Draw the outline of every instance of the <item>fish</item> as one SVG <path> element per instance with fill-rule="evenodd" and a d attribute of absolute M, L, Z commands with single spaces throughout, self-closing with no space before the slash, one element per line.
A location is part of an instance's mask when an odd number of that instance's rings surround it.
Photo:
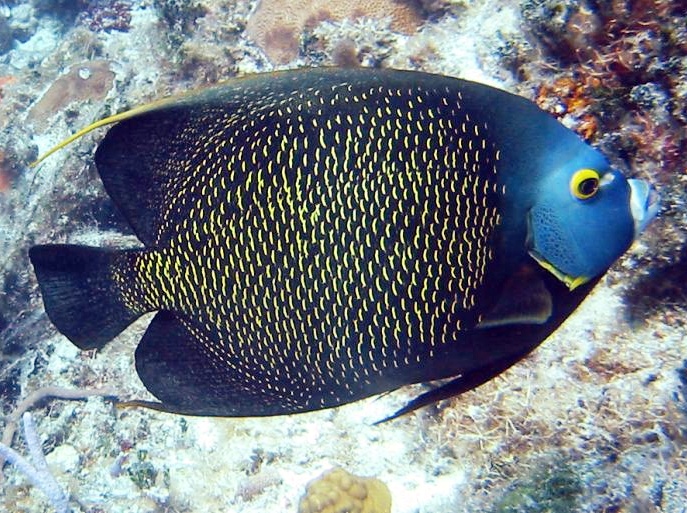
<path fill-rule="evenodd" d="M 58 331 L 81 349 L 101 349 L 144 313 L 156 312 L 135 351 L 135 366 L 140 379 L 157 401 L 134 399 L 123 404 L 185 415 L 208 416 L 276 416 L 330 408 L 417 383 L 434 383 L 387 419 L 480 386 L 522 359 L 547 338 L 578 306 L 606 270 L 621 256 L 655 216 L 659 207 L 658 193 L 645 181 L 626 178 L 600 153 L 529 100 L 483 84 L 435 74 L 387 69 L 312 68 L 245 76 L 141 106 L 93 123 L 50 151 L 46 156 L 96 128 L 109 126 L 93 157 L 106 191 L 141 243 L 140 247 L 116 248 L 60 244 L 36 244 L 29 252 L 47 315 Z"/>

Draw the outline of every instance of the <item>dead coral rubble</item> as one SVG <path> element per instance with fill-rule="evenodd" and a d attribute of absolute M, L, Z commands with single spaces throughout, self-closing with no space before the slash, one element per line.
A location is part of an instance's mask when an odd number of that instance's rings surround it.
<path fill-rule="evenodd" d="M 24 430 L 24 438 L 29 451 L 29 459 L 21 455 L 10 447 L 0 443 L 0 458 L 11 463 L 37 488 L 42 489 L 57 513 L 69 513 L 69 497 L 52 475 L 48 467 L 39 437 L 32 417 L 29 412 L 25 412 L 22 418 Z"/>

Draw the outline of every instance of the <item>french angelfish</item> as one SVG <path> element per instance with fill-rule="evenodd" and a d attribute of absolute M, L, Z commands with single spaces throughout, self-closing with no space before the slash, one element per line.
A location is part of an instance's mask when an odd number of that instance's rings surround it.
<path fill-rule="evenodd" d="M 337 406 L 414 383 L 454 378 L 413 400 L 397 415 L 478 386 L 517 362 L 543 341 L 577 307 L 601 275 L 625 251 L 657 211 L 656 195 L 644 181 L 626 179 L 597 151 L 528 100 L 485 85 L 426 73 L 363 69 L 308 69 L 250 76 L 115 115 L 81 130 L 72 140 L 97 127 L 113 124 L 95 151 L 95 163 L 107 192 L 144 246 L 127 249 L 41 244 L 29 250 L 48 316 L 60 332 L 82 349 L 101 348 L 144 313 L 157 311 L 135 352 L 136 369 L 144 385 L 160 402 L 130 402 L 185 415 L 258 416 L 288 414 Z"/>

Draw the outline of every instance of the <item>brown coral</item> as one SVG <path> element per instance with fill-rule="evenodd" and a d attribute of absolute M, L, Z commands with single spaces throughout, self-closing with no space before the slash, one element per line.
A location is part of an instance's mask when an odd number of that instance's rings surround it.
<path fill-rule="evenodd" d="M 2 98 L 2 89 L 6 86 L 11 85 L 16 83 L 16 77 L 12 76 L 0 76 L 0 101 Z"/>
<path fill-rule="evenodd" d="M 391 497 L 388 487 L 381 481 L 375 478 L 367 478 L 355 476 L 340 468 L 335 468 L 326 472 L 307 485 L 306 493 L 299 503 L 298 513 L 391 513 Z"/>
<path fill-rule="evenodd" d="M 11 186 L 11 182 L 10 175 L 6 161 L 6 157 L 4 151 L 0 150 L 0 193 L 7 192 Z"/>
<path fill-rule="evenodd" d="M 81 102 L 89 100 L 103 100 L 112 87 L 115 75 L 111 70 L 107 61 L 95 60 L 72 66 L 67 73 L 56 80 L 29 112 L 28 120 L 32 122 L 39 122 L 48 118 L 60 111 L 73 102 Z"/>
<path fill-rule="evenodd" d="M 419 9 L 411 2 L 400 0 L 342 0 L 338 2 L 329 2 L 325 4 L 316 0 L 296 0 L 289 2 L 278 0 L 261 0 L 256 10 L 247 22 L 247 35 L 262 48 L 274 64 L 286 64 L 298 56 L 301 35 L 303 31 L 311 28 L 323 21 L 341 21 L 346 19 L 373 18 L 391 18 L 391 29 L 405 33 L 413 33 L 419 26 L 421 22 Z"/>
<path fill-rule="evenodd" d="M 583 81 L 578 77 L 564 75 L 557 78 L 551 83 L 542 84 L 539 88 L 535 101 L 539 107 L 551 113 L 559 119 L 569 115 L 577 121 L 573 127 L 585 140 L 589 141 L 596 135 L 599 124 L 598 117 L 588 111 L 593 101 L 593 96 L 600 86 L 599 80 L 592 77 L 586 77 Z"/>

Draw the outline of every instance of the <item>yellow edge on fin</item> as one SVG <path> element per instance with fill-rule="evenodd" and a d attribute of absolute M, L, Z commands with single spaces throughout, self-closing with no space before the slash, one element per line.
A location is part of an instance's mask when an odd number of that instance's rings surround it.
<path fill-rule="evenodd" d="M 572 276 L 564 274 L 549 262 L 538 255 L 535 252 L 531 251 L 529 253 L 534 259 L 540 265 L 545 269 L 550 272 L 567 286 L 570 291 L 571 291 L 588 282 L 592 278 L 584 276 Z"/>
<path fill-rule="evenodd" d="M 222 81 L 210 87 L 204 87 L 172 95 L 152 102 L 105 118 L 95 122 L 87 126 L 48 150 L 34 161 L 29 164 L 30 167 L 35 167 L 56 152 L 92 131 L 98 128 L 122 121 L 167 105 L 192 97 L 200 92 L 223 87 L 230 84 L 234 84 L 255 79 L 256 75 L 245 75 L 247 76 L 234 77 L 225 81 Z M 288 73 L 288 69 L 257 74 L 262 78 L 270 76 L 277 76 Z"/>
<path fill-rule="evenodd" d="M 97 121 L 85 127 L 53 147 L 29 164 L 30 167 L 35 167 L 56 152 L 92 131 L 96 129 L 134 117 L 138 115 L 155 109 L 166 104 L 172 103 L 180 98 L 177 96 L 173 96 L 149 103 L 105 118 Z"/>

